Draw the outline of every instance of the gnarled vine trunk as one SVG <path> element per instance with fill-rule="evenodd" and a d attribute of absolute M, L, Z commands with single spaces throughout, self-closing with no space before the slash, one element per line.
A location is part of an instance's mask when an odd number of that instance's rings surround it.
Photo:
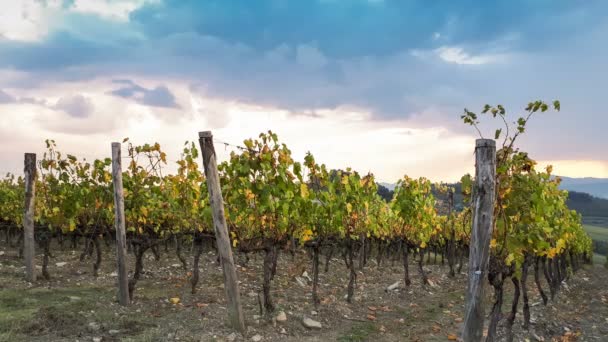
<path fill-rule="evenodd" d="M 264 303 L 264 307 L 267 313 L 270 313 L 274 311 L 275 307 L 272 301 L 270 290 L 271 290 L 271 282 L 276 272 L 277 246 L 273 243 L 268 243 L 264 250 L 265 253 L 263 265 L 263 287 Z"/>
<path fill-rule="evenodd" d="M 418 266 L 421 279 L 423 285 L 428 285 L 429 283 L 427 276 L 423 268 L 424 251 L 425 250 L 421 248 L 419 254 L 420 258 L 418 261 Z"/>
<path fill-rule="evenodd" d="M 519 280 L 512 276 L 511 280 L 513 284 L 514 288 L 514 294 L 513 298 L 511 311 L 507 319 L 507 326 L 506 324 L 507 332 L 507 342 L 513 342 L 513 332 L 512 328 L 515 320 L 519 301 L 520 293 L 520 284 Z"/>
<path fill-rule="evenodd" d="M 344 256 L 345 263 L 350 272 L 349 275 L 349 279 L 347 295 L 347 302 L 352 304 L 354 293 L 354 289 L 357 275 L 356 274 L 354 262 L 354 252 L 353 250 L 354 240 L 348 240 L 346 248 L 346 252 Z"/>
<path fill-rule="evenodd" d="M 182 238 L 175 235 L 174 238 L 175 243 L 176 247 L 176 254 L 181 263 L 184 270 L 185 272 L 188 268 L 188 265 L 186 260 L 182 254 Z"/>
<path fill-rule="evenodd" d="M 528 271 L 530 259 L 527 255 L 522 266 L 522 273 L 520 282 L 523 299 L 523 312 L 524 320 L 523 329 L 528 331 L 530 323 L 530 310 L 528 293 L 527 284 Z"/>
<path fill-rule="evenodd" d="M 536 256 L 535 260 L 534 271 L 534 276 L 536 285 L 539 293 L 545 306 L 547 305 L 548 300 L 547 296 L 543 290 L 540 279 L 540 262 L 541 258 Z"/>
<path fill-rule="evenodd" d="M 132 302 L 134 298 L 133 295 L 136 285 L 140 278 L 143 271 L 144 264 L 143 263 L 143 258 L 144 254 L 149 247 L 149 244 L 145 243 L 146 244 L 140 244 L 134 245 L 134 251 L 136 259 L 135 264 L 135 268 L 132 279 L 129 280 L 128 287 L 129 293 L 129 297 Z"/>
<path fill-rule="evenodd" d="M 319 270 L 319 256 L 320 250 L 319 243 L 317 240 L 313 248 L 313 263 L 312 268 L 313 278 L 312 297 L 315 308 L 317 307 L 320 302 L 318 295 Z"/>
<path fill-rule="evenodd" d="M 93 265 L 93 274 L 96 278 L 98 275 L 98 271 L 99 271 L 102 260 L 102 253 L 100 244 L 99 239 L 97 235 L 94 235 L 92 238 L 93 245 L 96 251 L 96 259 Z"/>
<path fill-rule="evenodd" d="M 191 293 L 194 294 L 196 293 L 196 289 L 199 279 L 199 272 L 200 274 L 199 266 L 200 258 L 203 251 L 203 240 L 201 234 L 197 232 L 195 235 L 193 243 L 195 247 L 195 251 L 194 255 L 193 264 L 191 284 Z"/>
<path fill-rule="evenodd" d="M 405 285 L 410 287 L 411 283 L 409 275 L 409 263 L 408 259 L 409 253 L 407 245 L 404 245 L 403 252 L 403 256 L 404 276 Z"/>

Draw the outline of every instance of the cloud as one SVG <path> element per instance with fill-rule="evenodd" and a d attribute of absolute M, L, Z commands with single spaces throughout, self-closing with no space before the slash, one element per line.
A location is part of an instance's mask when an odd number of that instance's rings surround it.
<path fill-rule="evenodd" d="M 574 36 L 583 29 L 580 24 L 595 25 L 603 20 L 602 15 L 596 10 L 608 8 L 602 1 L 591 1 L 584 4 L 563 0 L 549 2 L 534 2 L 519 0 L 506 3 L 484 2 L 469 0 L 457 3 L 447 0 L 437 1 L 431 4 L 424 0 L 371 2 L 367 0 L 337 1 L 307 1 L 289 2 L 270 0 L 251 2 L 216 0 L 201 1 L 193 0 L 166 0 L 160 3 L 144 5 L 131 13 L 130 20 L 140 25 L 147 36 L 157 39 L 179 33 L 192 32 L 203 35 L 210 35 L 231 43 L 240 43 L 258 50 L 269 50 L 282 44 L 294 46 L 314 40 L 326 55 L 336 58 L 386 55 L 400 52 L 406 48 L 429 48 L 433 46 L 432 36 L 438 32 L 446 44 L 458 44 L 465 41 L 475 43 L 497 40 L 515 31 L 521 31 L 527 36 L 542 36 L 546 38 L 554 31 L 559 30 L 560 36 L 547 39 L 518 41 L 524 47 L 540 49 L 568 36 Z"/>
<path fill-rule="evenodd" d="M 78 13 L 94 14 L 111 20 L 128 21 L 130 13 L 146 2 L 145 0 L 122 0 L 118 1 L 80 0 L 74 0 L 66 7 L 71 11 Z"/>
<path fill-rule="evenodd" d="M 130 2 L 128 10 L 118 9 L 117 1 L 104 1 L 88 3 L 99 7 L 86 12 L 67 5 L 66 10 L 45 20 L 36 39 L 0 39 L 0 73 L 9 70 L 20 75 L 3 80 L 3 88 L 20 101 L 34 103 L 40 98 L 33 94 L 22 95 L 32 90 L 43 90 L 56 84 L 83 84 L 102 78 L 123 78 L 109 89 L 115 100 L 143 104 L 137 109 L 157 117 L 167 112 L 173 121 L 178 111 L 164 111 L 165 108 L 179 108 L 180 119 L 200 115 L 213 118 L 213 127 L 228 127 L 238 122 L 232 112 L 212 106 L 199 98 L 281 109 L 296 117 L 347 108 L 371 114 L 370 122 L 407 120 L 408 125 L 418 128 L 441 127 L 459 134 L 472 133 L 457 120 L 464 106 L 475 111 L 487 103 L 503 103 L 515 118 L 527 100 L 559 98 L 563 104 L 563 112 L 533 121 L 521 146 L 545 160 L 596 158 L 608 142 L 602 128 L 608 126 L 608 117 L 603 116 L 601 98 L 607 67 L 602 57 L 608 54 L 608 46 L 600 43 L 608 33 L 608 26 L 603 15 L 608 9 L 608 2 L 597 0 L 577 2 L 563 0 L 547 1 L 480 2 L 471 0 L 459 2 L 440 0 L 430 4 L 426 1 L 317 0 L 292 2 L 272 0 L 246 1 L 219 1 L 169 0 L 150 2 Z M 53 100 L 79 91 L 70 90 L 47 97 Z M 556 135 L 566 131 L 569 139 L 555 139 Z M 481 127 L 488 132 L 494 132 L 494 123 Z M 97 111 L 101 108 L 97 94 L 94 98 Z M 179 90 L 191 86 L 193 94 Z"/>
<path fill-rule="evenodd" d="M 16 100 L 14 97 L 0 89 L 0 104 L 12 103 L 16 101 Z"/>
<path fill-rule="evenodd" d="M 156 107 L 171 108 L 179 109 L 180 107 L 176 102 L 175 96 L 171 92 L 166 86 L 160 86 L 150 89 L 145 88 L 137 84 L 130 80 L 115 80 L 114 83 L 125 85 L 117 89 L 111 91 L 110 94 L 121 97 L 135 100 L 140 103 L 150 106 Z"/>
<path fill-rule="evenodd" d="M 434 52 L 444 61 L 450 63 L 466 65 L 481 65 L 485 64 L 498 62 L 506 59 L 506 56 L 486 54 L 487 55 L 481 55 L 473 56 L 466 52 L 460 47 L 453 47 L 443 46 L 434 50 Z"/>
<path fill-rule="evenodd" d="M 95 108 L 91 100 L 83 95 L 77 94 L 78 95 L 67 96 L 61 97 L 57 102 L 52 108 L 63 111 L 72 117 L 77 118 L 87 118 L 94 112 Z"/>
<path fill-rule="evenodd" d="M 7 40 L 24 41 L 35 41 L 41 39 L 48 32 L 50 24 L 52 20 L 52 13 L 60 7 L 58 1 L 45 1 L 47 2 L 32 0 L 21 0 L 17 1 L 7 1 L 2 4 L 2 11 L 0 11 L 0 41 L 3 38 Z"/>

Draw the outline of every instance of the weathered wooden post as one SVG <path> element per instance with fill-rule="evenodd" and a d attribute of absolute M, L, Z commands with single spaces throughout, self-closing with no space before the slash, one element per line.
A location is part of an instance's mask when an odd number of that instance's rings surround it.
<path fill-rule="evenodd" d="M 233 327 L 245 335 L 246 331 L 240 298 L 240 294 L 235 266 L 234 264 L 231 246 L 225 217 L 224 208 L 217 166 L 216 155 L 213 143 L 213 134 L 209 131 L 199 132 L 199 141 L 202 153 L 204 169 L 209 195 L 214 227 L 221 265 L 223 269 L 224 281 L 225 288 L 229 311 L 230 321 Z"/>
<path fill-rule="evenodd" d="M 114 205 L 115 219 L 116 241 L 117 269 L 118 277 L 118 298 L 120 305 L 127 306 L 130 301 L 128 289 L 128 274 L 126 266 L 126 259 L 127 255 L 126 246 L 125 218 L 124 209 L 124 198 L 121 161 L 121 144 L 115 141 L 112 145 L 112 173 L 114 189 Z"/>
<path fill-rule="evenodd" d="M 35 203 L 35 188 L 36 166 L 36 154 L 32 153 L 25 153 L 24 167 L 25 187 L 25 201 L 23 226 L 24 230 L 24 259 L 26 270 L 26 280 L 33 283 L 36 279 L 35 268 L 35 250 L 34 227 Z"/>
<path fill-rule="evenodd" d="M 495 201 L 496 169 L 496 145 L 493 139 L 477 139 L 475 152 L 476 158 L 476 174 L 473 192 L 473 217 L 470 246 L 468 272 L 468 285 L 467 289 L 462 339 L 466 342 L 475 341 L 482 341 L 485 312 L 483 299 L 484 295 L 484 283 L 487 273 L 491 239 L 493 228 L 493 218 Z"/>

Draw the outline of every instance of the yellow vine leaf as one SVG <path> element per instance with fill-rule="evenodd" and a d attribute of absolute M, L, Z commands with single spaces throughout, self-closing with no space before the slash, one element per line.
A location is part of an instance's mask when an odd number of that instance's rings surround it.
<path fill-rule="evenodd" d="M 510 253 L 505 260 L 506 265 L 511 265 L 515 258 L 515 255 L 512 253 Z"/>
<path fill-rule="evenodd" d="M 305 199 L 307 199 L 309 195 L 308 187 L 307 187 L 306 183 L 301 183 L 300 186 L 301 197 Z"/>

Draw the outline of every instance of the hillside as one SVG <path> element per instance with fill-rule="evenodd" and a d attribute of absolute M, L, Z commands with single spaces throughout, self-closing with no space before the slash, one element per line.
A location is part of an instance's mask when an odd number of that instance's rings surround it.
<path fill-rule="evenodd" d="M 591 222 L 591 220 L 608 221 L 608 199 L 598 198 L 586 193 L 571 191 L 570 190 L 567 202 L 568 207 L 580 213 L 583 217 L 585 221 L 590 223 L 601 224 L 601 222 Z"/>
<path fill-rule="evenodd" d="M 602 178 L 594 178 L 588 177 L 584 178 L 580 178 L 560 177 L 562 180 L 561 184 L 561 188 L 570 191 L 580 192 L 587 193 L 599 198 L 608 199 L 608 179 Z"/>

